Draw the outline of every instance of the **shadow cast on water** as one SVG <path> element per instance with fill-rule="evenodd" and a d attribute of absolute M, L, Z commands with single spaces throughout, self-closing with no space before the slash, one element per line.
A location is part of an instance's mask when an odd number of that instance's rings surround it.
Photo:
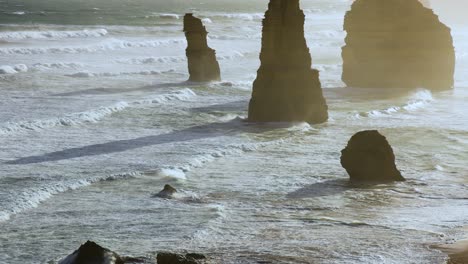
<path fill-rule="evenodd" d="M 100 95 L 115 94 L 135 92 L 147 92 L 155 90 L 164 88 L 193 87 L 199 86 L 205 83 L 198 83 L 186 81 L 182 81 L 184 82 L 164 83 L 151 85 L 135 88 L 96 88 L 78 91 L 63 93 L 53 94 L 53 96 L 68 96 L 91 95 Z"/>
<path fill-rule="evenodd" d="M 353 182 L 348 179 L 335 179 L 316 183 L 308 185 L 302 188 L 287 194 L 286 197 L 290 199 L 318 198 L 319 197 L 331 196 L 341 194 L 349 190 L 356 189 L 361 189 L 363 190 L 368 189 L 372 189 L 383 184 L 391 184 L 393 183 L 370 182 Z"/>
<path fill-rule="evenodd" d="M 204 107 L 192 108 L 191 111 L 195 113 L 204 113 L 223 112 L 231 113 L 234 112 L 246 112 L 248 111 L 248 107 L 249 101 L 247 100 L 238 100 L 240 101 L 235 101 L 222 104 L 217 104 Z"/>
<path fill-rule="evenodd" d="M 32 164 L 65 160 L 76 158 L 94 156 L 114 153 L 127 151 L 144 147 L 177 142 L 185 142 L 199 139 L 219 137 L 229 135 L 235 135 L 242 132 L 259 134 L 277 129 L 286 128 L 291 125 L 286 123 L 270 124 L 264 124 L 250 123 L 241 119 L 235 119 L 228 122 L 222 123 L 213 123 L 205 125 L 196 126 L 164 134 L 141 137 L 133 139 L 121 140 L 113 141 L 105 143 L 67 149 L 60 151 L 53 152 L 40 155 L 25 157 L 5 162 L 5 164 L 18 165 Z"/>

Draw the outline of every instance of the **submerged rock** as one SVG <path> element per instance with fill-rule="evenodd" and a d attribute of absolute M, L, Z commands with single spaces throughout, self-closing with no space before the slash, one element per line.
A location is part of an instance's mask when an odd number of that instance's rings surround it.
<path fill-rule="evenodd" d="M 170 199 L 174 198 L 174 194 L 178 191 L 170 185 L 168 184 L 166 184 L 163 190 L 153 196 L 156 197 L 166 199 Z"/>
<path fill-rule="evenodd" d="M 195 264 L 204 263 L 206 259 L 205 255 L 192 253 L 184 255 L 172 253 L 158 253 L 157 258 L 157 263 L 160 264 Z"/>
<path fill-rule="evenodd" d="M 342 150 L 341 163 L 348 173 L 352 181 L 375 182 L 405 181 L 395 164 L 395 157 L 392 148 L 385 137 L 375 130 L 357 132 L 350 140 L 346 148 Z"/>
<path fill-rule="evenodd" d="M 124 264 L 124 260 L 120 256 L 113 252 L 108 249 L 102 247 L 91 241 L 87 241 L 86 243 L 80 246 L 80 248 L 59 262 L 58 264 Z"/>
<path fill-rule="evenodd" d="M 249 107 L 249 121 L 258 122 L 290 122 L 294 121 L 314 123 L 322 123 L 328 120 L 328 108 L 323 95 L 318 71 L 311 68 L 312 60 L 304 36 L 304 24 L 305 16 L 299 5 L 299 0 L 270 0 L 263 24 L 262 47 L 260 57 L 261 65 L 257 73 L 257 77 L 253 85 L 253 92 Z"/>
<path fill-rule="evenodd" d="M 356 0 L 352 5 L 351 10 L 347 12 L 344 23 L 344 30 L 347 31 L 346 44 L 342 49 L 343 67 L 342 79 L 347 86 L 369 88 L 426 88 L 434 90 L 452 88 L 454 84 L 455 52 L 450 28 L 443 24 L 430 8 L 426 8 L 419 0 Z M 425 5 L 429 5 L 428 1 L 423 1 Z"/>
<path fill-rule="evenodd" d="M 216 81 L 220 80 L 220 68 L 216 56 L 215 50 L 209 48 L 207 41 L 207 35 L 208 33 L 203 25 L 201 20 L 193 16 L 193 14 L 186 14 L 184 17 L 184 30 L 188 45 L 186 52 L 188 60 L 188 67 L 190 76 L 189 81 L 199 82 Z"/>

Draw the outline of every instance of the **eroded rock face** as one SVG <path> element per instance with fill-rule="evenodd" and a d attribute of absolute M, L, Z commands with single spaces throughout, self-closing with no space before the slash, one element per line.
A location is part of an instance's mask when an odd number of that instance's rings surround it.
<path fill-rule="evenodd" d="M 215 50 L 208 47 L 207 40 L 207 35 L 208 33 L 203 25 L 201 20 L 193 16 L 193 14 L 186 14 L 184 17 L 184 30 L 188 45 L 186 52 L 188 60 L 188 67 L 190 76 L 189 81 L 198 82 L 204 82 L 221 80 L 219 63 L 217 62 Z"/>
<path fill-rule="evenodd" d="M 120 256 L 113 252 L 108 249 L 102 247 L 91 241 L 87 241 L 85 244 L 81 245 L 79 249 L 59 262 L 58 264 L 124 264 L 124 260 Z"/>
<path fill-rule="evenodd" d="M 348 173 L 351 181 L 366 182 L 380 182 L 405 181 L 395 164 L 395 157 L 392 148 L 385 137 L 375 130 L 357 132 L 350 140 L 346 148 L 342 150 L 341 163 Z"/>
<path fill-rule="evenodd" d="M 249 107 L 249 121 L 258 122 L 290 122 L 294 121 L 314 123 L 322 123 L 327 121 L 328 115 L 326 102 L 323 96 L 318 71 L 311 68 L 312 60 L 304 36 L 304 24 L 305 16 L 299 5 L 299 0 L 270 0 L 263 24 L 262 47 L 260 57 L 261 65 L 257 73 L 257 77 L 253 85 L 253 92 Z"/>
<path fill-rule="evenodd" d="M 369 88 L 425 88 L 436 90 L 452 88 L 454 83 L 455 53 L 450 28 L 443 24 L 430 8 L 426 8 L 419 0 L 356 0 L 346 15 L 343 29 L 347 31 L 346 44 L 342 49 L 343 65 L 343 72 L 342 79 L 347 86 Z M 424 1 L 427 6 L 429 1 Z"/>

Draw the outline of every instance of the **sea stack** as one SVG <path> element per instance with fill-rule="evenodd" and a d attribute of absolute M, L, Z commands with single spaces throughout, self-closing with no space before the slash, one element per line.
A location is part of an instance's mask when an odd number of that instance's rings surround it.
<path fill-rule="evenodd" d="M 80 248 L 62 260 L 57 263 L 60 264 L 124 264 L 125 261 L 119 256 L 113 252 L 108 249 L 104 248 L 93 242 L 87 241 L 86 243 L 80 246 Z"/>
<path fill-rule="evenodd" d="M 295 122 L 322 123 L 328 120 L 328 108 L 323 95 L 318 71 L 311 68 L 312 62 L 304 35 L 304 26 L 305 16 L 299 5 L 299 0 L 270 0 L 268 8 L 263 21 L 263 28 L 262 45 L 260 57 L 261 65 L 257 73 L 257 77 L 253 84 L 253 93 L 250 101 L 248 119 L 253 122 Z"/>
<path fill-rule="evenodd" d="M 350 140 L 346 148 L 342 150 L 341 163 L 348 173 L 351 181 L 360 182 L 382 182 L 405 181 L 400 172 L 397 168 L 395 162 L 395 156 L 392 148 L 385 137 L 375 130 L 357 132 Z"/>
<path fill-rule="evenodd" d="M 348 86 L 366 88 L 402 88 L 406 89 L 423 88 L 434 90 L 450 89 L 454 86 L 455 52 L 450 28 L 443 24 L 431 9 L 427 8 L 419 0 L 356 0 L 352 5 L 351 10 L 347 12 L 344 23 L 344 29 L 347 33 L 346 44 L 342 49 L 343 67 L 342 80 Z M 427 5 L 429 1 L 422 1 Z"/>
<path fill-rule="evenodd" d="M 207 35 L 208 33 L 202 23 L 201 19 L 194 17 L 193 14 L 186 14 L 184 17 L 184 30 L 188 45 L 186 52 L 188 60 L 188 67 L 190 76 L 188 81 L 199 82 L 217 81 L 220 80 L 220 69 L 219 64 L 216 58 L 216 52 L 208 46 L 207 39 Z"/>

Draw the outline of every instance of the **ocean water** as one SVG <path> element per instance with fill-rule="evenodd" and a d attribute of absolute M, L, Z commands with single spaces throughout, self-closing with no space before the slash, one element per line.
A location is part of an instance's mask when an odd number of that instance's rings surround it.
<path fill-rule="evenodd" d="M 151 257 L 160 250 L 203 252 L 228 263 L 443 263 L 445 255 L 429 247 L 434 243 L 447 243 L 465 236 L 464 226 L 468 225 L 468 25 L 451 23 L 457 54 L 456 84 L 453 91 L 431 92 L 423 88 L 401 93 L 345 88 L 341 80 L 341 51 L 346 33 L 342 31 L 343 17 L 351 2 L 342 0 L 302 0 L 302 7 L 306 15 L 306 36 L 315 68 L 319 69 L 331 117 L 329 123 L 312 126 L 304 123 L 258 125 L 245 122 L 252 84 L 259 66 L 261 22 L 268 1 L 182 0 L 93 1 L 89 0 L 1 0 L 0 8 L 0 263 L 55 263 L 87 240 L 93 240 L 123 255 Z M 387 136 L 397 156 L 397 164 L 408 182 L 368 186 L 350 185 L 339 162 L 340 152 L 354 133 L 366 129 L 377 129 Z M 207 84 L 183 83 L 188 77 L 182 21 L 185 12 L 192 12 L 203 19 L 209 32 L 209 45 L 216 49 L 222 72 L 223 81 Z M 176 200 L 150 198 L 168 183 L 180 190 Z"/>

